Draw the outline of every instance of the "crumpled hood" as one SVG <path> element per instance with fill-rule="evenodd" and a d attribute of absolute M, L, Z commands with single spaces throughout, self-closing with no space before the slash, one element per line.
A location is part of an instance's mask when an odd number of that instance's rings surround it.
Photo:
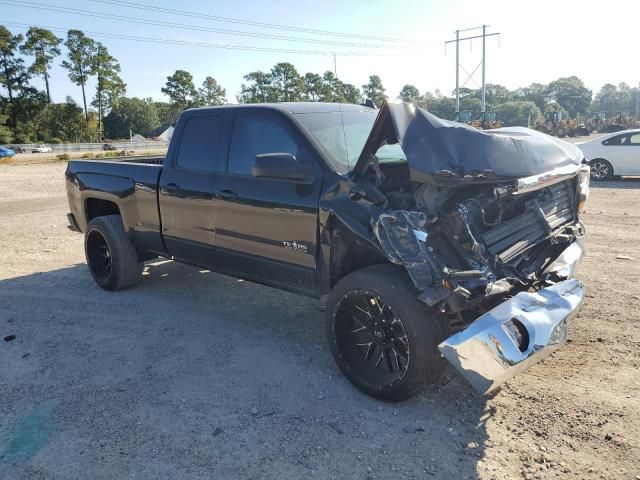
<path fill-rule="evenodd" d="M 428 181 L 427 177 L 449 183 L 504 180 L 541 174 L 559 167 L 580 164 L 584 156 L 578 147 L 537 131 L 521 127 L 513 127 L 482 131 L 467 125 L 441 119 L 411 104 L 403 102 L 384 103 L 380 111 L 354 170 L 354 174 L 364 173 L 374 160 L 374 153 L 383 145 L 389 143 L 399 143 L 408 159 L 412 180 L 420 182 Z"/>

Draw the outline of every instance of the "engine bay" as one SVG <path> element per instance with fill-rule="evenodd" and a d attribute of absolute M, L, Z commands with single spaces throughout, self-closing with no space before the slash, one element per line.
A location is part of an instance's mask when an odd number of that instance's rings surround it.
<path fill-rule="evenodd" d="M 372 220 L 373 231 L 390 260 L 406 267 L 416 287 L 422 292 L 420 298 L 429 305 L 440 305 L 443 310 L 453 313 L 475 308 L 500 296 L 541 288 L 549 279 L 543 275 L 544 269 L 570 244 L 583 235 L 583 228 L 578 220 L 578 176 L 519 194 L 506 183 L 486 183 L 451 186 L 435 182 L 422 183 L 412 182 L 405 162 L 381 164 L 377 174 L 379 190 L 387 200 L 383 213 Z"/>

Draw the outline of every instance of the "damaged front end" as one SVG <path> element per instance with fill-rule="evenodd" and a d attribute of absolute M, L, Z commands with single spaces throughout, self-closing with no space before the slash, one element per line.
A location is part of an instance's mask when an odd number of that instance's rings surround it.
<path fill-rule="evenodd" d="M 394 192 L 389 192 L 387 208 L 377 211 L 371 218 L 372 231 L 389 260 L 406 268 L 423 302 L 447 316 L 455 333 L 440 345 L 441 354 L 479 391 L 486 393 L 545 356 L 567 340 L 567 321 L 575 315 L 583 297 L 582 284 L 573 278 L 583 252 L 581 239 L 585 231 L 578 217 L 588 194 L 589 170 L 574 147 L 519 130 L 489 134 L 437 119 L 422 111 L 401 104 L 383 107 L 355 170 L 355 175 L 376 182 L 384 189 L 384 169 L 376 162 L 375 151 L 383 144 L 399 143 L 406 155 L 410 173 L 410 187 L 404 186 L 405 201 L 394 201 Z M 446 142 L 466 142 L 463 148 Z"/>

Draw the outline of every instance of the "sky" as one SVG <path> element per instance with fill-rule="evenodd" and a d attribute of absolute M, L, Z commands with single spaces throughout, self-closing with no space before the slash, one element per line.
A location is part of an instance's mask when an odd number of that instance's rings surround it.
<path fill-rule="evenodd" d="M 122 78 L 127 84 L 127 95 L 166 100 L 160 90 L 170 74 L 179 68 L 192 72 L 197 87 L 208 76 L 213 76 L 227 91 L 227 98 L 234 103 L 245 74 L 257 70 L 267 71 L 276 63 L 286 61 L 293 63 L 300 73 L 333 71 L 335 52 L 337 74 L 344 81 L 361 87 L 372 73 L 380 76 L 390 98 L 395 98 L 404 84 L 414 84 L 421 92 L 438 90 L 449 96 L 455 88 L 455 46 L 444 42 L 455 38 L 455 31 L 487 24 L 487 33 L 500 32 L 486 40 L 486 82 L 502 84 L 511 89 L 537 82 L 546 83 L 560 77 L 578 75 L 594 93 L 604 84 L 625 82 L 635 87 L 640 81 L 640 66 L 636 53 L 640 29 L 640 0 L 619 0 L 609 8 L 602 2 L 547 0 L 526 1 L 478 0 L 328 0 L 309 2 L 297 0 L 115 0 L 0 0 L 2 23 L 15 33 L 26 33 L 27 24 L 54 28 L 60 38 L 69 28 L 80 29 L 105 45 L 122 66 Z M 480 39 L 460 43 L 460 84 L 477 89 L 481 80 L 480 69 L 468 80 L 465 71 L 470 73 L 480 64 L 482 47 Z M 57 58 L 51 72 L 51 90 L 54 101 L 63 101 L 68 94 L 80 102 L 82 92 L 68 79 Z M 294 53 L 236 50 L 212 47 L 220 44 L 268 49 L 282 49 L 303 51 Z M 332 35 L 268 27 L 264 24 L 315 30 L 340 34 Z M 121 35 L 158 39 L 168 42 L 161 44 L 116 37 Z M 259 26 L 228 21 L 229 18 L 263 24 Z M 461 37 L 481 34 L 480 29 L 460 33 Z M 219 30 L 232 30 L 240 34 L 232 35 Z M 92 95 L 94 83 L 90 81 L 88 91 Z M 147 22 L 166 22 L 162 25 L 151 25 Z M 33 82 L 43 88 L 43 83 L 38 79 Z M 262 36 L 280 36 L 285 38 L 266 38 Z M 162 12 L 163 8 L 180 12 Z"/>

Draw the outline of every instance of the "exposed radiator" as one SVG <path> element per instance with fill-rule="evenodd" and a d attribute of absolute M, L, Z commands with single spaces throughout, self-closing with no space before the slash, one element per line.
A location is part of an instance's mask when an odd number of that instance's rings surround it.
<path fill-rule="evenodd" d="M 575 193 L 572 179 L 543 189 L 535 196 L 525 201 L 526 209 L 525 214 L 504 222 L 494 227 L 482 234 L 484 242 L 490 252 L 495 255 L 504 263 L 509 263 L 530 248 L 549 236 L 553 231 L 575 219 L 576 209 L 574 202 Z"/>

